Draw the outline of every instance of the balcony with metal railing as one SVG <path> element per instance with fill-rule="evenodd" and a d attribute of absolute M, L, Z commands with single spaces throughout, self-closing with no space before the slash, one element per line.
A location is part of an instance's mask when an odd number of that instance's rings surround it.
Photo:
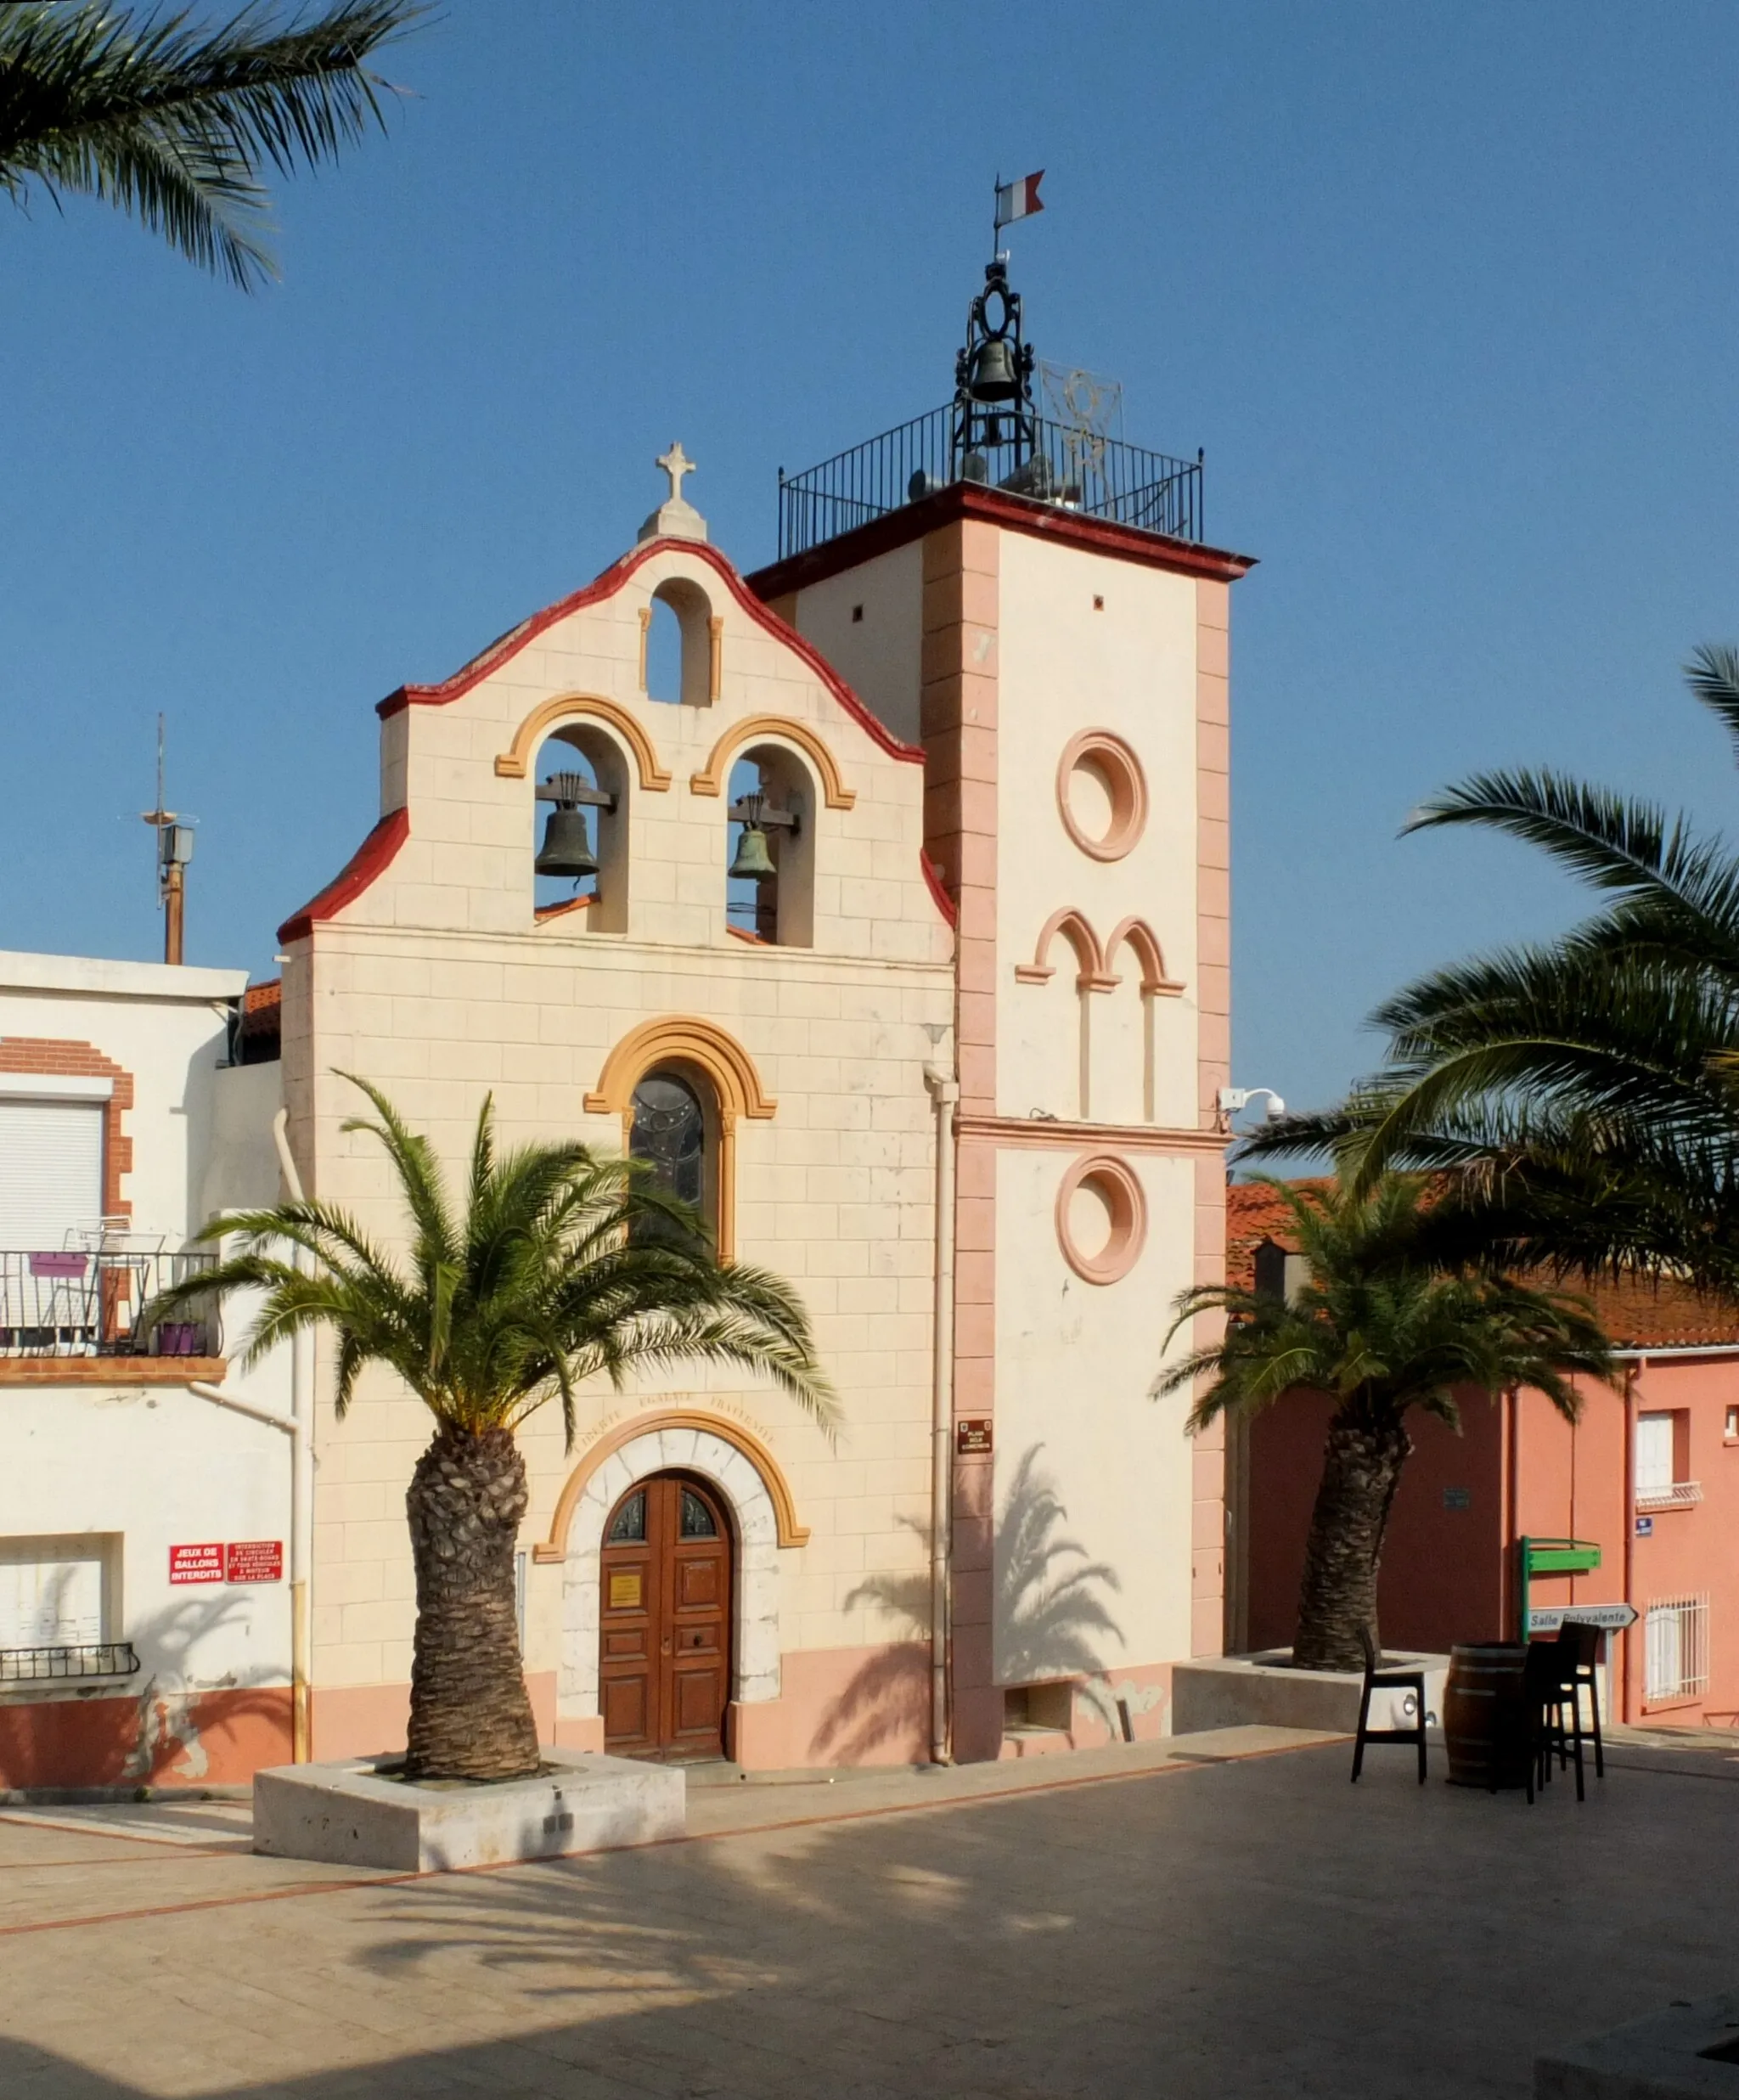
<path fill-rule="evenodd" d="M 1203 456 L 1190 460 L 1148 450 L 1087 427 L 1030 415 L 982 416 L 963 439 L 958 403 L 935 408 L 793 476 L 780 471 L 779 487 L 779 558 L 802 553 L 954 483 L 974 483 L 1130 527 L 1196 543 L 1203 539 Z"/>
<path fill-rule="evenodd" d="M 207 1251 L 165 1253 L 159 1248 L 102 1242 L 87 1247 L 47 1250 L 0 1250 L 0 1360 L 213 1360 L 223 1354 L 218 1302 L 201 1298 L 165 1318 L 146 1320 L 147 1309 L 162 1290 L 212 1267 L 215 1257 Z"/>

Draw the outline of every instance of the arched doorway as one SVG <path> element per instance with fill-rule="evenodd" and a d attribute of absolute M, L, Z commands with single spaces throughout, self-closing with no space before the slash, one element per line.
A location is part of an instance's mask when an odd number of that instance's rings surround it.
<path fill-rule="evenodd" d="M 667 1472 L 641 1480 L 617 1501 L 605 1527 L 599 1569 L 599 1691 L 607 1752 L 618 1754 L 673 1758 L 718 1756 L 731 1681 L 732 1540 L 723 1502 L 714 1489 L 694 1475 Z"/>

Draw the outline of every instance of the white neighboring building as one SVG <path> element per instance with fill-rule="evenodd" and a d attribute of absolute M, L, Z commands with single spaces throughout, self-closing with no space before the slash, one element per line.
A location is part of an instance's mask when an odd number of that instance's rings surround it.
<path fill-rule="evenodd" d="M 285 1417 L 290 1410 L 288 1357 L 282 1352 L 245 1379 L 230 1374 L 216 1315 L 140 1330 L 138 1312 L 164 1281 L 203 1256 L 185 1252 L 189 1235 L 212 1211 L 279 1200 L 272 1123 L 280 1097 L 277 1063 L 234 1064 L 246 972 L 0 952 L 0 1786 L 236 1779 L 290 1754 L 289 1438 L 198 1395 L 199 1385 L 218 1386 Z"/>

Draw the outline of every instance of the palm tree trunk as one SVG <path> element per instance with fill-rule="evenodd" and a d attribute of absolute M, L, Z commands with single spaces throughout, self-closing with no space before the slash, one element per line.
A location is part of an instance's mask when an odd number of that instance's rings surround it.
<path fill-rule="evenodd" d="M 406 1499 L 416 1579 L 417 1609 L 406 1776 L 412 1778 L 502 1779 L 533 1774 L 541 1764 L 537 1733 L 523 1677 L 515 1610 L 515 1544 L 528 1500 L 525 1464 L 510 1432 L 501 1427 L 475 1433 L 443 1423 L 418 1462 Z"/>
<path fill-rule="evenodd" d="M 1374 1427 L 1338 1416 L 1330 1423 L 1321 1478 L 1307 1545 L 1293 1662 L 1299 1668 L 1323 1670 L 1362 1669 L 1365 1658 L 1359 1631 L 1367 1626 L 1377 1641 L 1377 1575 L 1382 1539 L 1403 1465 L 1412 1449 L 1410 1438 L 1399 1421 Z"/>

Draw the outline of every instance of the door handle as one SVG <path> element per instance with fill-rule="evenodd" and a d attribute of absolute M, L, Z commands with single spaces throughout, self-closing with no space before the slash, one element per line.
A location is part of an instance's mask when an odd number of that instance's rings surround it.
<path fill-rule="evenodd" d="M 672 1642 L 669 1637 L 665 1637 L 661 1644 L 661 1654 L 667 1656 L 672 1653 Z"/>

